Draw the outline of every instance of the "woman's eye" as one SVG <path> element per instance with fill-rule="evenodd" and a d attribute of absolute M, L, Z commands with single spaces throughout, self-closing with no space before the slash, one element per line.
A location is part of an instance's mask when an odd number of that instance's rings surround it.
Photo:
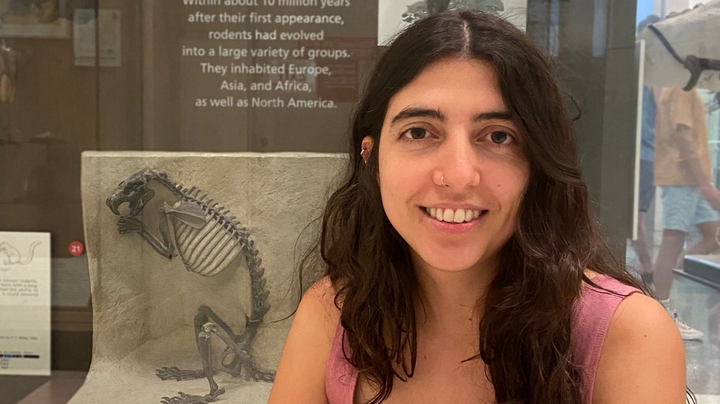
<path fill-rule="evenodd" d="M 402 134 L 406 137 L 410 137 L 415 140 L 419 140 L 424 139 L 427 135 L 427 130 L 421 127 L 413 127 L 415 128 L 411 128 Z"/>
<path fill-rule="evenodd" d="M 493 143 L 499 144 L 503 144 L 507 143 L 512 140 L 512 136 L 507 133 L 502 131 L 495 131 L 490 134 L 490 138 Z"/>

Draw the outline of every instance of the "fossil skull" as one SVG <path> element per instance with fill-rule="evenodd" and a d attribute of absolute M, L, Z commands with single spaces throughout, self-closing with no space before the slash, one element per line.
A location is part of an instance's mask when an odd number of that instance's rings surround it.
<path fill-rule="evenodd" d="M 114 214 L 120 216 L 133 217 L 140 213 L 144 207 L 155 195 L 155 191 L 149 187 L 150 180 L 157 178 L 166 178 L 165 175 L 149 169 L 144 169 L 139 171 L 120 183 L 111 195 L 106 199 L 106 204 Z M 129 211 L 126 215 L 121 214 L 119 209 L 124 203 L 128 203 Z"/>

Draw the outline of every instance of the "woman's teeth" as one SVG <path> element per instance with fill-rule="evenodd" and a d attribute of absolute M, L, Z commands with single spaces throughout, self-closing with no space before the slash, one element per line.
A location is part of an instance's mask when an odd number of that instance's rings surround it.
<path fill-rule="evenodd" d="M 481 212 L 476 210 L 456 209 L 458 210 L 435 208 L 427 208 L 426 206 L 425 210 L 430 216 L 440 221 L 452 223 L 457 223 L 468 222 L 480 216 Z"/>

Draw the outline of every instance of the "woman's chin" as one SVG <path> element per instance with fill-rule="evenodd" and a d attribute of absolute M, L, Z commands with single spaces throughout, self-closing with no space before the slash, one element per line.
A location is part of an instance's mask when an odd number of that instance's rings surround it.
<path fill-rule="evenodd" d="M 472 257 L 463 257 L 456 254 L 430 254 L 423 256 L 421 253 L 424 262 L 428 267 L 442 272 L 462 272 L 477 267 L 479 262 L 483 259 L 475 254 L 472 254 Z"/>
<path fill-rule="evenodd" d="M 415 240 L 415 243 L 410 243 L 410 249 L 414 264 L 416 268 L 421 270 L 430 269 L 445 272 L 461 272 L 476 268 L 481 268 L 495 261 L 491 256 L 490 246 L 481 242 L 472 245 L 446 244 L 444 245 L 427 240 Z"/>

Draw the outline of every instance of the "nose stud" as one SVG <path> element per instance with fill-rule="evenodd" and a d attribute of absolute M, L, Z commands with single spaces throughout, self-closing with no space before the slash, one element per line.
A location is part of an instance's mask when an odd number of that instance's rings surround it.
<path fill-rule="evenodd" d="M 441 182 L 444 187 L 446 187 L 449 185 L 445 184 L 444 179 L 444 175 L 442 175 L 441 178 Z"/>

